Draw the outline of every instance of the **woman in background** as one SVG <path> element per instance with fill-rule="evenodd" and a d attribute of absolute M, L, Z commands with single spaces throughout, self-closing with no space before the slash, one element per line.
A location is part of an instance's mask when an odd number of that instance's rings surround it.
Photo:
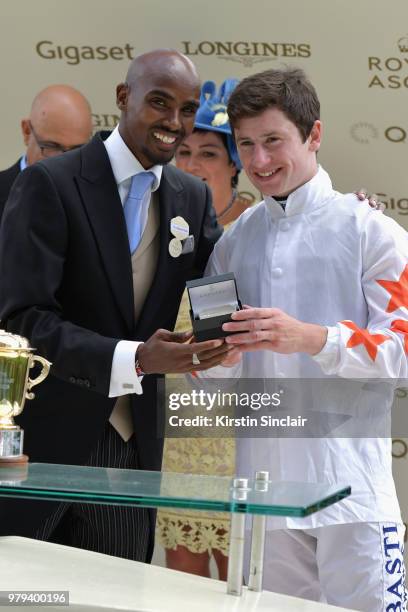
<path fill-rule="evenodd" d="M 238 178 L 241 166 L 236 147 L 232 135 L 226 111 L 226 104 L 231 93 L 238 82 L 236 79 L 228 79 L 222 85 L 217 95 L 215 83 L 208 81 L 203 84 L 201 95 L 201 103 L 196 118 L 194 131 L 180 146 L 176 154 L 176 163 L 177 167 L 206 181 L 211 190 L 218 222 L 224 226 L 230 224 L 247 208 L 253 204 L 254 198 L 245 197 L 237 192 Z"/>
<path fill-rule="evenodd" d="M 197 113 L 194 132 L 180 145 L 176 155 L 176 167 L 196 176 L 207 183 L 212 192 L 213 204 L 219 223 L 224 226 L 230 224 L 247 208 L 253 203 L 255 198 L 242 196 L 237 192 L 238 178 L 241 166 L 233 139 L 226 109 L 229 95 L 239 81 L 227 78 L 217 93 L 215 83 L 211 81 L 204 82 L 201 93 L 200 107 Z M 167 510 L 158 512 L 156 532 L 156 539 L 166 550 L 167 567 L 207 577 L 210 576 L 210 557 L 214 556 L 220 579 L 226 580 L 227 576 L 229 537 L 229 515 L 225 513 Z M 162 471 L 203 474 L 221 476 L 232 476 L 235 472 L 235 446 L 233 438 L 166 438 Z M 191 329 L 188 301 L 184 294 L 176 327 L 177 332 Z"/>

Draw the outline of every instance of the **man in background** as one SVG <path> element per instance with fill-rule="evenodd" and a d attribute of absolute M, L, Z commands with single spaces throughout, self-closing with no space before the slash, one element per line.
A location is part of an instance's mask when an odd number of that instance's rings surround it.
<path fill-rule="evenodd" d="M 29 116 L 21 120 L 21 126 L 26 152 L 19 160 L 6 170 L 0 172 L 0 220 L 12 185 L 18 174 L 28 166 L 42 159 L 48 158 L 78 147 L 84 144 L 90 139 L 92 132 L 92 126 L 91 109 L 88 101 L 78 90 L 68 85 L 51 85 L 40 91 L 33 100 Z"/>

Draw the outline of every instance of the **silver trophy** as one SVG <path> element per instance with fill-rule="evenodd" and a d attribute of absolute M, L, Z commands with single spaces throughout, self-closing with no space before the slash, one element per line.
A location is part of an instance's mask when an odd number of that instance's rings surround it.
<path fill-rule="evenodd" d="M 35 394 L 31 392 L 32 387 L 40 383 L 45 379 L 49 372 L 51 364 L 45 359 L 33 354 L 34 349 L 30 348 L 28 340 L 23 337 L 9 333 L 4 330 L 0 330 L 0 467 L 27 462 L 28 458 L 23 452 L 23 440 L 24 432 L 14 421 L 14 417 L 20 414 L 23 410 L 26 399 L 33 399 Z M 40 374 L 34 379 L 29 378 L 29 371 L 37 361 L 42 367 Z"/>

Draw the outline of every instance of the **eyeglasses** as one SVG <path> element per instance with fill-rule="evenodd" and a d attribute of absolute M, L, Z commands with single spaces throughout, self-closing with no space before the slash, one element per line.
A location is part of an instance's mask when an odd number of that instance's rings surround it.
<path fill-rule="evenodd" d="M 72 150 L 76 149 L 80 147 L 86 143 L 83 143 L 69 147 L 65 147 L 56 142 L 44 141 L 39 138 L 34 129 L 30 121 L 29 123 L 30 129 L 38 146 L 41 151 L 43 157 L 46 158 L 58 155 L 66 152 Z"/>

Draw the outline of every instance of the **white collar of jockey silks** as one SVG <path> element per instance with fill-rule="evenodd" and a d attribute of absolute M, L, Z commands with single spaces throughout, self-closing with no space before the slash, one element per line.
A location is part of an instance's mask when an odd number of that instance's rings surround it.
<path fill-rule="evenodd" d="M 281 202 L 270 196 L 265 196 L 264 201 L 273 218 L 281 218 L 309 212 L 324 205 L 327 200 L 333 195 L 333 189 L 331 179 L 325 170 L 319 165 L 318 170 L 312 179 L 294 191 L 287 197 L 286 202 L 285 209 L 283 209 Z"/>

